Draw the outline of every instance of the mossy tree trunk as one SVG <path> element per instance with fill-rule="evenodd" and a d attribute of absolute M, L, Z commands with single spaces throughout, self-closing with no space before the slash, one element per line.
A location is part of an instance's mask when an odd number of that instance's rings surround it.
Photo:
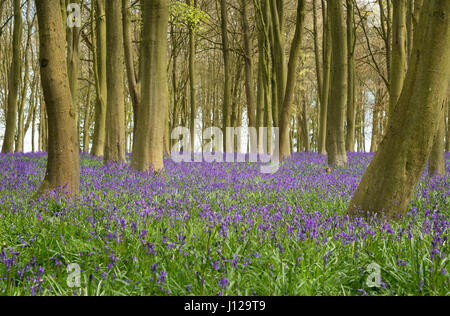
<path fill-rule="evenodd" d="M 432 0 L 426 0 L 424 4 L 419 24 L 417 30 L 417 39 L 414 43 L 411 62 L 405 80 L 405 84 L 398 103 L 393 112 L 389 122 L 387 132 L 373 160 L 369 166 L 350 204 L 348 211 L 352 214 L 363 212 L 373 214 L 384 214 L 389 218 L 405 214 L 416 186 L 430 156 L 435 138 L 444 113 L 445 103 L 450 76 L 450 9 L 450 1 Z"/>
<path fill-rule="evenodd" d="M 42 86 L 48 115 L 48 160 L 45 178 L 40 188 L 40 193 L 55 189 L 60 189 L 75 196 L 79 191 L 80 181 L 80 173 L 78 139 L 76 116 L 71 105 L 71 94 L 67 66 L 65 32 L 65 26 L 61 17 L 60 7 L 55 5 L 54 0 L 35 0 L 39 25 L 40 58 Z"/>

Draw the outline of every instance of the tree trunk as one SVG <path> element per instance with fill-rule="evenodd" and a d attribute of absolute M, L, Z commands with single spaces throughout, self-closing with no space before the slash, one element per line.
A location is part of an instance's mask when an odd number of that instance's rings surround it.
<path fill-rule="evenodd" d="M 327 12 L 325 1 L 322 1 L 322 14 L 324 23 L 323 38 L 323 78 L 322 93 L 320 110 L 319 145 L 318 147 L 319 153 L 325 155 L 327 152 L 326 146 L 327 124 L 327 116 L 329 99 L 330 89 L 331 65 L 331 57 L 332 53 L 331 46 L 331 27 L 329 22 L 329 18 Z"/>
<path fill-rule="evenodd" d="M 298 0 L 296 28 L 291 48 L 288 69 L 287 86 L 286 84 L 285 94 L 283 97 L 283 105 L 281 110 L 280 123 L 280 160 L 290 157 L 290 145 L 289 128 L 292 112 L 292 102 L 294 97 L 294 93 L 297 74 L 297 66 L 300 59 L 300 52 L 303 36 L 305 16 L 305 0 Z"/>
<path fill-rule="evenodd" d="M 96 23 L 95 34 L 94 61 L 95 82 L 96 94 L 95 119 L 95 124 L 93 138 L 93 142 L 91 150 L 91 154 L 97 157 L 101 157 L 104 155 L 106 134 L 106 121 L 107 99 L 107 79 L 106 55 L 107 51 L 106 42 L 106 28 L 105 5 L 105 0 L 95 0 Z"/>
<path fill-rule="evenodd" d="M 20 85 L 22 67 L 21 66 L 22 61 L 21 57 L 22 27 L 23 27 L 22 16 L 20 1 L 13 1 L 14 9 L 14 20 L 13 43 L 13 48 L 12 61 L 8 81 L 8 108 L 6 118 L 6 123 L 5 132 L 2 149 L 2 153 L 14 153 L 14 148 L 17 119 L 19 83 Z"/>
<path fill-rule="evenodd" d="M 280 127 L 280 120 L 283 109 L 282 108 L 284 102 L 284 98 L 286 94 L 286 86 L 288 82 L 286 75 L 287 71 L 286 67 L 285 48 L 283 26 L 284 6 L 283 1 L 277 0 L 269 0 L 271 12 L 272 24 L 272 35 L 273 40 L 269 42 L 272 44 L 273 73 L 275 85 L 273 87 L 275 97 L 272 106 L 274 121 L 274 127 Z M 289 147 L 289 143 L 287 143 L 287 148 Z M 280 136 L 282 139 L 281 132 L 280 132 Z"/>
<path fill-rule="evenodd" d="M 389 111 L 390 116 L 394 110 L 402 91 L 406 72 L 407 52 L 407 38 L 406 17 L 407 7 L 406 0 L 393 0 L 393 29 L 392 52 L 392 59 L 390 81 L 390 94 Z"/>
<path fill-rule="evenodd" d="M 195 75 L 196 70 L 195 65 L 196 43 L 196 38 L 195 34 L 194 25 L 189 24 L 189 71 L 190 93 L 190 103 L 191 107 L 190 112 L 190 124 L 191 146 L 190 150 L 193 154 L 195 151 L 195 121 L 197 116 L 196 93 L 195 84 L 196 86 Z M 188 5 L 196 7 L 196 1 L 188 0 Z"/>
<path fill-rule="evenodd" d="M 128 8 L 130 4 L 130 0 L 122 0 L 123 29 L 124 49 L 125 63 L 127 72 L 128 86 L 129 91 L 131 98 L 133 109 L 133 141 L 136 137 L 136 131 L 140 101 L 140 80 L 135 69 L 134 61 L 135 59 L 133 47 L 133 43 L 131 29 L 131 25 Z"/>
<path fill-rule="evenodd" d="M 79 88 L 78 81 L 78 77 L 80 69 L 80 30 L 82 29 L 75 26 L 67 28 L 66 36 L 67 46 L 67 63 L 69 79 L 71 93 L 72 99 L 72 105 L 74 112 L 76 115 L 77 126 L 79 126 L 79 109 L 78 92 Z M 70 0 L 70 3 L 72 3 L 80 5 L 80 0 Z M 66 4 L 63 9 L 66 10 L 69 3 L 69 1 L 66 1 Z M 77 138 L 78 142 L 79 144 L 79 138 Z"/>
<path fill-rule="evenodd" d="M 244 62 L 245 62 L 244 70 L 245 76 L 245 84 L 247 104 L 247 114 L 250 128 L 257 126 L 256 117 L 256 109 L 254 92 L 253 77 L 253 73 L 252 68 L 253 68 L 251 52 L 251 47 L 249 29 L 249 25 L 247 15 L 247 6 L 248 0 L 241 0 L 241 20 L 243 36 L 243 41 L 245 58 Z M 250 144 L 249 148 L 251 153 L 257 153 L 257 141 L 251 133 L 249 138 Z"/>
<path fill-rule="evenodd" d="M 450 77 L 450 10 L 450 1 L 432 0 L 426 0 L 424 4 L 421 18 L 417 29 L 418 37 L 414 44 L 411 62 L 406 78 L 402 94 L 389 122 L 387 133 L 365 174 L 350 204 L 349 213 L 354 214 L 361 212 L 381 214 L 383 211 L 388 218 L 405 214 L 416 186 L 425 167 L 432 150 L 434 140 L 444 112 L 444 105 Z"/>
<path fill-rule="evenodd" d="M 230 143 L 226 139 L 226 128 L 231 126 L 231 92 L 232 88 L 231 83 L 231 68 L 229 47 L 228 32 L 228 16 L 227 5 L 226 0 L 221 0 L 221 19 L 222 41 L 222 48 L 224 64 L 224 86 L 223 109 L 223 122 L 224 152 L 229 153 L 233 153 L 233 148 Z"/>
<path fill-rule="evenodd" d="M 38 192 L 43 193 L 49 190 L 56 189 L 61 190 L 75 196 L 79 191 L 80 177 L 79 152 L 77 138 L 77 128 L 74 111 L 71 107 L 71 95 L 67 67 L 64 32 L 65 26 L 61 18 L 60 8 L 54 4 L 54 0 L 35 0 L 39 25 L 41 79 L 48 116 L 48 152 L 48 160 L 45 178 Z"/>
<path fill-rule="evenodd" d="M 348 86 L 347 115 L 347 121 L 346 148 L 347 152 L 353 152 L 355 149 L 355 122 L 356 118 L 355 95 L 355 38 L 354 15 L 354 6 L 353 0 L 346 0 L 347 6 L 347 35 L 348 57 Z"/>
<path fill-rule="evenodd" d="M 429 161 L 429 177 L 444 176 L 445 174 L 445 145 L 444 141 L 445 135 L 445 122 L 446 124 L 444 110 L 441 121 L 439 125 L 438 131 L 434 139 L 434 143 L 432 149 Z"/>
<path fill-rule="evenodd" d="M 125 130 L 124 84 L 123 80 L 124 68 L 124 53 L 123 34 L 122 11 L 122 4 L 121 0 L 106 0 L 106 15 L 107 59 L 106 67 L 107 73 L 107 100 L 106 123 L 106 137 L 104 158 L 105 162 L 113 162 L 122 163 L 126 162 L 125 151 L 126 151 Z"/>
<path fill-rule="evenodd" d="M 447 125 L 446 142 L 446 152 L 450 152 L 450 94 L 447 99 Z M 450 93 L 450 88 L 449 90 L 449 95 Z"/>
<path fill-rule="evenodd" d="M 90 126 L 90 115 L 91 91 L 91 87 L 89 83 L 88 84 L 88 89 L 86 97 L 85 108 L 85 113 L 83 125 L 83 152 L 87 153 L 89 152 L 90 138 L 89 132 Z"/>
<path fill-rule="evenodd" d="M 331 35 L 332 51 L 332 61 L 330 99 L 330 104 L 328 105 L 327 126 L 327 142 L 328 161 L 329 165 L 339 167 L 344 166 L 347 162 L 347 155 L 345 145 L 345 110 L 347 103 L 347 46 L 344 15 L 344 8 L 342 0 L 337 1 L 332 1 L 328 2 L 328 8 L 329 22 L 332 27 Z"/>
<path fill-rule="evenodd" d="M 142 86 L 141 89 L 141 103 L 139 111 L 139 117 L 132 161 L 132 167 L 139 171 L 149 171 L 158 172 L 164 169 L 163 155 L 164 147 L 164 136 L 168 103 L 167 52 L 167 37 L 169 13 L 169 5 L 167 1 L 163 0 L 149 0 L 143 2 L 143 34 L 141 48 L 141 55 L 147 57 L 141 59 Z"/>

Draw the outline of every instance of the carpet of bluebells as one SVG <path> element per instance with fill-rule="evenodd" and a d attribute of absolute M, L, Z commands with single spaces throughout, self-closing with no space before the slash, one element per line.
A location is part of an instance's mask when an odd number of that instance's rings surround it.
<path fill-rule="evenodd" d="M 194 163 L 177 164 L 166 159 L 166 171 L 158 175 L 136 173 L 126 165 L 103 165 L 101 160 L 86 155 L 82 156 L 81 194 L 70 201 L 51 193 L 36 200 L 35 194 L 45 174 L 46 154 L 0 155 L 0 295 L 239 295 L 450 295 L 450 245 L 448 240 L 450 228 L 450 177 L 428 178 L 425 170 L 405 218 L 389 222 L 380 217 L 371 219 L 349 218 L 343 214 L 372 156 L 368 154 L 351 154 L 348 167 L 327 173 L 326 157 L 315 154 L 297 154 L 283 164 L 277 174 L 260 174 L 260 165 L 249 163 L 222 164 Z M 75 263 L 81 268 L 78 288 L 76 275 L 67 267 Z M 370 283 L 374 270 L 378 264 L 381 278 Z M 446 155 L 446 172 L 450 173 L 450 155 Z"/>

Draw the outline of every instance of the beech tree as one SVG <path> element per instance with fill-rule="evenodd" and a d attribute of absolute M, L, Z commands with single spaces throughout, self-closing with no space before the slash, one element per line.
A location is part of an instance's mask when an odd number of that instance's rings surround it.
<path fill-rule="evenodd" d="M 347 103 L 347 50 L 346 31 L 344 17 L 344 6 L 342 0 L 328 1 L 328 9 L 329 21 L 331 29 L 332 57 L 330 96 L 330 100 L 328 105 L 327 124 L 327 137 L 326 141 L 328 156 L 328 162 L 330 166 L 334 166 L 341 167 L 347 163 L 347 155 L 345 145 L 345 110 Z"/>
<path fill-rule="evenodd" d="M 80 179 L 80 173 L 78 140 L 78 134 L 74 111 L 71 105 L 71 94 L 67 66 L 65 32 L 65 25 L 62 20 L 60 7 L 54 4 L 54 0 L 35 0 L 39 27 L 40 57 L 40 69 L 43 92 L 48 116 L 48 159 L 45 177 L 39 190 L 40 194 L 53 189 L 60 189 L 73 195 L 79 193 Z"/>
<path fill-rule="evenodd" d="M 8 82 L 8 102 L 5 132 L 2 149 L 2 153 L 13 153 L 14 151 L 15 138 L 17 119 L 19 83 L 20 85 L 22 66 L 22 55 L 21 51 L 22 31 L 23 24 L 22 17 L 21 5 L 20 1 L 13 1 L 14 15 L 13 47 L 12 60 Z"/>
<path fill-rule="evenodd" d="M 123 78 L 124 70 L 124 54 L 123 35 L 122 12 L 122 0 L 106 0 L 106 35 L 107 43 L 106 60 L 107 82 L 107 99 L 106 122 L 106 134 L 104 158 L 105 162 L 113 162 L 122 163 L 126 162 L 125 125 L 124 84 Z"/>
<path fill-rule="evenodd" d="M 168 100 L 167 49 L 167 36 L 169 16 L 169 5 L 167 1 L 163 0 L 148 0 L 143 2 L 143 21 L 142 50 L 141 55 L 147 57 L 141 59 L 142 86 L 141 91 L 141 101 L 137 123 L 136 142 L 132 158 L 132 166 L 139 171 L 147 171 L 160 172 L 164 167 L 163 154 L 164 150 L 163 146 L 165 122 L 167 113 Z"/>
<path fill-rule="evenodd" d="M 107 82 L 106 78 L 107 74 L 107 62 L 106 55 L 107 51 L 106 38 L 106 26 L 105 3 L 106 0 L 94 0 L 95 6 L 95 33 L 93 27 L 92 33 L 95 39 L 94 51 L 93 64 L 95 79 L 96 100 L 95 113 L 95 123 L 91 154 L 95 156 L 100 157 L 104 155 L 106 134 L 106 122 L 107 100 Z"/>
<path fill-rule="evenodd" d="M 413 45 L 411 59 L 402 93 L 389 121 L 386 135 L 380 145 L 378 151 L 368 168 L 351 202 L 348 210 L 350 214 L 357 214 L 361 212 L 372 214 L 384 214 L 390 218 L 405 214 L 415 188 L 430 156 L 435 138 L 445 110 L 447 91 L 450 78 L 450 15 L 450 1 L 426 0 L 423 5 L 420 21 L 417 28 L 417 37 Z"/>

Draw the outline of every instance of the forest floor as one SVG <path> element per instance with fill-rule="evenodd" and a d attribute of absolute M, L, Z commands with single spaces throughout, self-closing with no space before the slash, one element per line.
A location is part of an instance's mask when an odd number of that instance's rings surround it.
<path fill-rule="evenodd" d="M 400 220 L 387 222 L 381 218 L 369 220 L 347 218 L 344 213 L 372 154 L 351 154 L 348 167 L 327 173 L 326 157 L 315 154 L 297 154 L 283 164 L 275 175 L 261 174 L 258 164 L 245 163 L 225 164 L 190 163 L 176 164 L 170 160 L 166 160 L 166 172 L 157 176 L 135 173 L 126 165 L 103 165 L 101 160 L 82 155 L 81 195 L 68 202 L 55 195 L 48 195 L 37 200 L 32 200 L 45 174 L 46 154 L 28 154 L 23 155 L 0 155 L 0 295 L 278 295 L 450 295 L 450 243 L 448 239 L 450 228 L 450 176 L 428 179 L 425 171 L 413 199 L 407 216 Z M 446 155 L 446 172 L 450 173 L 450 155 Z"/>

